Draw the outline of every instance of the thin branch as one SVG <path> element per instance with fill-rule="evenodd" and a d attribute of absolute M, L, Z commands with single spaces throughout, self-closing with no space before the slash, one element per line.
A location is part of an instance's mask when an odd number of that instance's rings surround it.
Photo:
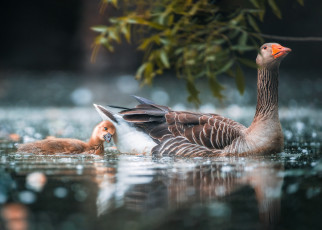
<path fill-rule="evenodd" d="M 322 42 L 322 37 L 295 37 L 281 36 L 273 35 L 263 34 L 259 34 L 258 32 L 258 35 L 262 36 L 264 38 L 280 40 L 291 41 L 300 41 L 300 42 L 304 41 L 308 42 L 306 41 L 313 42 Z"/>

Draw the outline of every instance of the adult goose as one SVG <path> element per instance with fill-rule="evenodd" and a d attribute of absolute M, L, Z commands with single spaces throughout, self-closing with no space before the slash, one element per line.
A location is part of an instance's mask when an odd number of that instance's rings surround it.
<path fill-rule="evenodd" d="M 207 157 L 218 156 L 239 156 L 257 154 L 277 153 L 283 149 L 283 135 L 279 119 L 278 110 L 278 86 L 279 66 L 284 57 L 292 50 L 275 43 L 267 43 L 261 46 L 256 61 L 258 68 L 257 99 L 257 103 L 256 112 L 252 123 L 248 128 L 237 122 L 219 115 L 207 113 L 208 114 L 180 111 L 173 111 L 169 107 L 158 105 L 147 99 L 136 97 L 140 104 L 134 108 L 130 109 L 123 108 L 123 110 L 117 114 L 113 114 L 101 105 L 94 105 L 103 119 L 111 120 L 116 128 L 118 137 L 114 137 L 114 141 L 121 152 L 147 152 L 151 150 L 152 154 L 160 156 L 174 155 L 188 157 L 192 157 L 203 156 Z"/>

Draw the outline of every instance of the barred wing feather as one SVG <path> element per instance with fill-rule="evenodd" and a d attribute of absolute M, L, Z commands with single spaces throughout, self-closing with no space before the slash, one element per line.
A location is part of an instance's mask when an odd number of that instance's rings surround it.
<path fill-rule="evenodd" d="M 221 150 L 232 143 L 236 138 L 242 135 L 242 132 L 246 127 L 232 120 L 216 114 L 207 114 L 187 112 L 173 111 L 170 108 L 153 104 L 139 104 L 136 108 L 124 110 L 120 112 L 123 116 L 123 119 L 134 124 L 136 126 L 141 128 L 153 138 L 158 144 L 152 151 L 154 155 L 163 156 L 161 155 L 200 156 L 209 156 L 223 152 L 216 150 Z"/>

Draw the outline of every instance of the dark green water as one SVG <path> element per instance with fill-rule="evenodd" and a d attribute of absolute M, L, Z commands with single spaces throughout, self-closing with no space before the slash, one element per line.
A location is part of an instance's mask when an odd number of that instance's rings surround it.
<path fill-rule="evenodd" d="M 88 155 L 60 155 L 42 156 L 30 154 L 23 155 L 15 152 L 14 142 L 9 140 L 9 134 L 16 133 L 21 137 L 20 141 L 24 142 L 44 138 L 49 135 L 60 137 L 73 137 L 85 140 L 89 137 L 93 126 L 101 120 L 92 108 L 76 108 L 72 109 L 52 108 L 12 108 L 2 107 L 0 114 L 0 229 L 146 229 L 315 229 L 322 229 L 322 143 L 321 132 L 322 128 L 321 111 L 304 108 L 287 109 L 282 107 L 280 111 L 281 120 L 285 136 L 285 151 L 276 155 L 236 158 L 195 158 L 191 159 L 175 158 L 155 158 L 150 156 L 118 154 L 107 146 L 103 156 Z M 252 118 L 253 109 L 235 107 L 234 110 L 222 110 L 222 114 L 232 117 L 231 112 L 237 111 L 244 116 L 234 114 L 234 118 L 248 125 Z"/>

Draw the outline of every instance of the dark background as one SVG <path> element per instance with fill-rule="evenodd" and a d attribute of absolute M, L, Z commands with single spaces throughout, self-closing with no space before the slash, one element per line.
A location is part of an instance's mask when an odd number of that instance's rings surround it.
<path fill-rule="evenodd" d="M 167 72 L 165 76 L 158 76 L 151 87 L 139 87 L 139 83 L 135 82 L 134 77 L 137 68 L 141 63 L 143 54 L 135 49 L 135 44 L 129 45 L 125 41 L 120 45 L 116 45 L 113 53 L 101 48 L 95 63 L 91 63 L 92 48 L 93 40 L 96 35 L 89 27 L 107 23 L 108 17 L 119 14 L 114 7 L 109 7 L 104 15 L 99 14 L 100 0 L 51 0 L 11 1 L 7 0 L 0 3 L 0 106 L 90 106 L 94 103 L 104 103 L 126 105 L 135 102 L 128 96 L 134 94 L 150 98 L 161 104 L 172 106 L 177 103 L 192 106 L 187 103 L 187 94 L 184 81 L 175 79 L 175 73 Z M 295 106 L 299 105 L 317 107 L 321 107 L 322 87 L 321 71 L 322 49 L 322 42 L 295 42 L 266 39 L 266 42 L 278 42 L 285 46 L 292 48 L 293 52 L 281 64 L 280 106 Z M 322 1 L 304 1 L 304 6 L 299 5 L 296 0 L 279 0 L 278 3 L 282 13 L 282 20 L 278 19 L 271 11 L 268 5 L 264 23 L 260 23 L 262 33 L 283 36 L 306 37 L 310 36 L 322 37 Z M 221 102 L 213 98 L 206 82 L 198 82 L 203 105 L 209 103 L 215 106 L 225 106 L 233 104 L 256 106 L 256 82 L 254 78 L 257 70 L 245 69 L 246 81 L 246 92 L 241 96 L 236 89 L 234 80 L 223 76 L 218 77 L 221 83 L 225 84 L 225 100 Z M 255 60 L 256 52 L 244 53 L 250 59 Z"/>
<path fill-rule="evenodd" d="M 107 14 L 99 16 L 99 0 L 53 0 L 9 1 L 1 1 L 0 10 L 1 33 L 0 40 L 1 47 L 0 58 L 0 71 L 14 71 L 21 70 L 44 71 L 60 70 L 69 71 L 84 71 L 91 72 L 127 70 L 131 73 L 140 63 L 141 54 L 132 47 L 124 43 L 118 47 L 114 53 L 109 53 L 106 49 L 101 49 L 98 61 L 90 64 L 91 46 L 95 33 L 90 30 L 90 26 L 102 24 L 107 21 L 107 15 L 115 14 L 115 9 L 109 9 Z M 282 20 L 276 18 L 267 6 L 268 12 L 261 26 L 262 33 L 285 36 L 318 36 L 322 37 L 322 1 L 305 1 L 304 7 L 300 6 L 296 0 L 283 0 L 278 2 L 282 12 Z M 299 42 L 279 41 L 280 43 L 293 49 L 294 53 L 285 65 L 290 68 L 312 69 L 319 68 L 322 56 L 322 42 Z"/>
<path fill-rule="evenodd" d="M 0 59 L 0 71 L 15 71 L 20 70 L 43 71 L 61 70 L 68 71 L 74 71 L 101 72 L 112 69 L 116 71 L 120 69 L 124 69 L 134 70 L 139 63 L 134 48 L 129 50 L 129 46 L 125 43 L 118 47 L 114 53 L 109 53 L 102 48 L 100 54 L 96 63 L 90 63 L 90 58 L 92 50 L 92 45 L 95 34 L 90 28 L 92 26 L 102 24 L 107 22 L 107 14 L 112 15 L 116 13 L 114 8 L 108 9 L 106 15 L 99 15 L 100 0 L 50 0 L 46 1 L 38 0 L 32 0 L 30 1 L 2 1 L 0 7 L 0 15 L 1 31 L 0 42 L 1 46 Z"/>

